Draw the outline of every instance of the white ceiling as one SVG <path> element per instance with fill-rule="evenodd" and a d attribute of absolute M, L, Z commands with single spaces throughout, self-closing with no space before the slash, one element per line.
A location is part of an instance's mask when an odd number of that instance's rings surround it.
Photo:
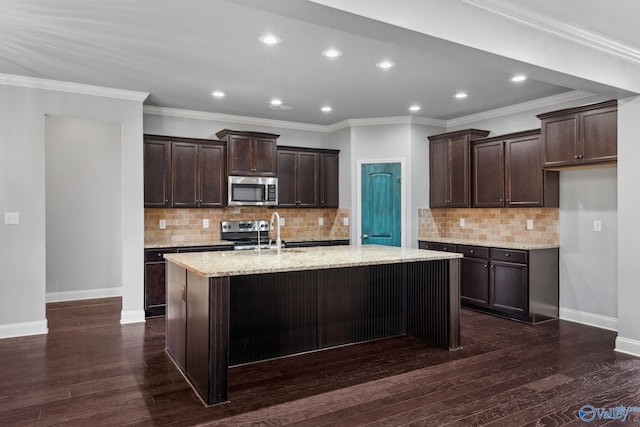
<path fill-rule="evenodd" d="M 546 75 L 530 65 L 510 60 L 480 61 L 451 54 L 458 46 L 303 0 L 0 0 L 0 73 L 67 81 L 151 93 L 145 105 L 327 125 L 347 119 L 414 115 L 435 119 L 451 119 L 588 87 L 584 81 L 565 79 L 531 79 L 515 85 L 510 78 L 515 71 L 536 76 Z M 639 1 L 615 0 L 622 10 L 593 0 L 564 0 L 560 2 L 532 0 L 483 0 L 484 6 L 511 13 L 524 13 L 536 19 L 590 32 L 617 43 L 634 53 L 640 45 L 640 36 L 634 19 L 640 16 Z M 269 32 L 276 34 L 283 40 L 278 46 L 265 46 L 258 42 L 258 37 Z M 333 60 L 322 57 L 321 52 L 330 47 L 340 48 L 344 55 Z M 269 99 L 280 98 L 291 110 L 269 109 Z M 374 66 L 382 59 L 391 59 L 397 66 L 385 72 Z M 465 100 L 454 99 L 453 95 L 462 89 L 471 95 Z M 214 90 L 223 90 L 228 96 L 216 100 L 209 94 Z M 414 103 L 423 107 L 419 113 L 410 113 L 407 108 Z M 332 113 L 319 112 L 322 105 L 332 105 Z M 593 85 L 606 95 L 608 88 Z"/>

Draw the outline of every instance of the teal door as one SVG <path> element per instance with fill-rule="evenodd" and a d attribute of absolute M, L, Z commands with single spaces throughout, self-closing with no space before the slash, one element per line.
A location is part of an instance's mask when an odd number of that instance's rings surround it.
<path fill-rule="evenodd" d="M 362 244 L 376 244 L 394 246 L 401 246 L 401 163 L 379 163 L 377 164 L 364 164 L 361 168 L 361 199 L 362 234 L 361 238 Z"/>

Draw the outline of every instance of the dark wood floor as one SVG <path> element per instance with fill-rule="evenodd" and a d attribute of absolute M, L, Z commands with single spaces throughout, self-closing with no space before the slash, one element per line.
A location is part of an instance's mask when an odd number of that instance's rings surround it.
<path fill-rule="evenodd" d="M 230 402 L 205 409 L 164 352 L 164 319 L 150 319 L 145 324 L 119 325 L 120 299 L 114 298 L 47 305 L 49 335 L 0 340 L 0 426 L 77 425 L 81 426 L 166 425 L 281 426 L 441 425 L 549 426 L 586 424 L 577 417 L 577 410 L 586 403 L 597 407 L 640 406 L 640 360 L 613 352 L 615 333 L 563 321 L 555 321 L 533 326 L 468 311 L 462 312 L 462 351 L 449 352 L 406 337 L 383 340 L 232 368 L 230 374 Z M 640 414 L 631 414 L 625 425 L 640 425 Z M 597 420 L 588 425 L 606 424 Z"/>

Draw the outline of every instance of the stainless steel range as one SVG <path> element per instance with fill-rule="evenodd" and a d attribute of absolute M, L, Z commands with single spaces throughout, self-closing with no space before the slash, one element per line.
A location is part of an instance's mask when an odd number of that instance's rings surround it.
<path fill-rule="evenodd" d="M 269 249 L 269 222 L 265 220 L 243 220 L 241 221 L 225 221 L 221 222 L 221 239 L 234 242 L 234 250 Z"/>

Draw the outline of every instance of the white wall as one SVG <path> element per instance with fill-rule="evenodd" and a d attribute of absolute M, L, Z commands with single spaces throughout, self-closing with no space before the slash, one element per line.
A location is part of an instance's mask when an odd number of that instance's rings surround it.
<path fill-rule="evenodd" d="M 46 289 L 48 302 L 121 295 L 122 289 L 122 128 L 121 122 L 114 122 L 47 116 L 45 123 L 46 237 Z"/>
<path fill-rule="evenodd" d="M 134 101 L 100 96 L 84 95 L 45 89 L 37 89 L 0 84 L 0 212 L 20 212 L 20 225 L 0 225 L 0 337 L 45 333 L 47 329 L 45 313 L 46 272 L 45 193 L 45 115 L 94 119 L 121 123 L 122 129 L 122 236 L 122 272 L 123 304 L 121 322 L 144 321 L 143 298 L 143 257 L 144 235 L 142 151 L 142 99 Z"/>
<path fill-rule="evenodd" d="M 640 234 L 640 223 L 637 216 L 640 211 L 640 198 L 638 188 L 640 181 L 640 169 L 637 164 L 640 157 L 640 145 L 638 141 L 638 120 L 640 116 L 640 96 L 619 101 L 618 108 L 618 222 L 618 335 L 616 342 L 616 350 L 631 353 L 640 357 L 640 310 L 638 306 L 640 299 L 640 270 L 638 266 L 640 258 L 640 246 L 637 241 Z"/>
<path fill-rule="evenodd" d="M 617 167 L 564 171 L 560 175 L 560 296 L 561 317 L 573 318 L 612 329 L 616 329 L 617 309 L 617 233 L 618 229 L 617 212 Z M 602 232 L 593 232 L 593 220 L 602 221 Z M 592 315 L 602 316 L 591 320 Z"/>

